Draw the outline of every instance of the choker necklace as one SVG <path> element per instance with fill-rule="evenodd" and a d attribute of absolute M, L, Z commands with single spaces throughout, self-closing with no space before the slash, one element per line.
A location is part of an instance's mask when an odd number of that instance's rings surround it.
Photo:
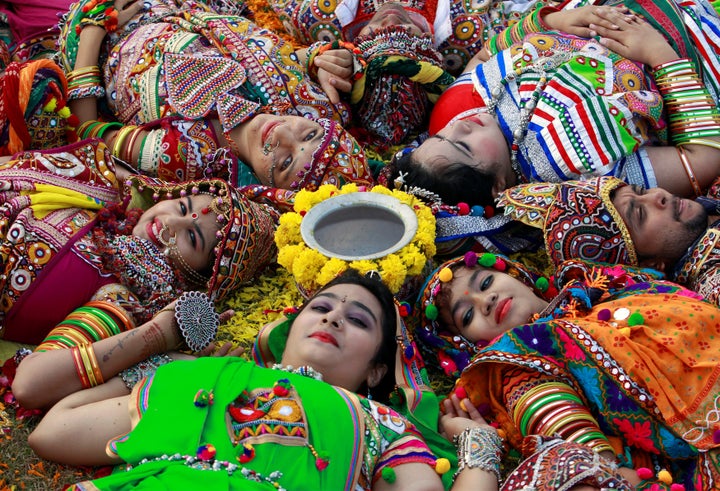
<path fill-rule="evenodd" d="M 506 91 L 507 84 L 518 79 L 524 74 L 530 72 L 537 74 L 538 82 L 530 97 L 521 100 L 519 106 L 519 124 L 513 131 L 513 138 L 510 158 L 512 168 L 518 179 L 519 183 L 527 181 L 521 170 L 517 155 L 521 141 L 525 138 L 530 119 L 540 97 L 542 91 L 547 83 L 547 72 L 556 68 L 572 58 L 571 54 L 565 51 L 552 54 L 547 54 L 538 58 L 531 64 L 517 68 L 510 72 L 491 90 L 490 99 L 487 103 L 487 111 L 494 116 L 496 108 Z"/>
<path fill-rule="evenodd" d="M 301 366 L 296 368 L 291 365 L 283 365 L 276 363 L 270 368 L 274 370 L 279 370 L 291 373 L 297 374 L 318 380 L 322 380 L 322 374 L 310 366 Z"/>

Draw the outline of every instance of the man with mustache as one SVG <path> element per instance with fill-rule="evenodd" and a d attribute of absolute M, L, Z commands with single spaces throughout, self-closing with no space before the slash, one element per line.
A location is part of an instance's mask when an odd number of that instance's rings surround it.
<path fill-rule="evenodd" d="M 506 190 L 499 199 L 498 206 L 505 208 L 505 214 L 524 223 L 542 229 L 548 253 L 556 268 L 566 260 L 577 259 L 652 268 L 665 272 L 669 280 L 683 285 L 703 295 L 712 302 L 720 306 L 720 176 L 710 187 L 706 195 L 693 200 L 680 198 L 661 188 L 642 189 L 610 176 L 583 181 L 570 181 L 559 184 L 525 184 Z"/>

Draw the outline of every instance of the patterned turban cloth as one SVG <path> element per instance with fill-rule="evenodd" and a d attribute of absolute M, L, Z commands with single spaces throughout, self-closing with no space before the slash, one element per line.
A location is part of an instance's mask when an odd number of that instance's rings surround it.
<path fill-rule="evenodd" d="M 221 300 L 240 285 L 247 283 L 261 273 L 263 269 L 275 259 L 277 250 L 273 240 L 279 217 L 279 213 L 271 207 L 251 201 L 226 181 L 218 179 L 197 180 L 180 183 L 168 183 L 145 176 L 132 176 L 129 181 L 132 196 L 129 206 L 147 209 L 159 201 L 197 194 L 208 194 L 218 197 L 213 211 L 219 211 L 222 216 L 218 221 L 223 224 L 219 234 L 219 241 L 215 248 L 215 258 L 211 275 L 206 284 L 207 290 L 215 301 Z"/>
<path fill-rule="evenodd" d="M 599 177 L 584 181 L 571 181 L 553 184 L 538 183 L 518 185 L 503 192 L 498 201 L 498 207 L 504 207 L 504 214 L 526 224 L 543 230 L 546 249 L 551 260 L 556 267 L 566 260 L 572 259 L 638 266 L 637 255 L 628 228 L 610 199 L 613 191 L 628 184 L 614 177 Z"/>
<path fill-rule="evenodd" d="M 364 152 L 357 140 L 337 122 L 325 118 L 321 118 L 316 121 L 321 124 L 324 130 L 324 136 L 321 143 L 312 155 L 312 162 L 305 165 L 303 169 L 297 175 L 298 179 L 292 182 L 290 187 L 292 190 L 305 189 L 312 191 L 316 191 L 321 184 L 332 184 L 339 187 L 347 183 L 370 186 L 374 185 L 373 177 Z"/>
<path fill-rule="evenodd" d="M 436 302 L 445 282 L 441 280 L 443 270 L 448 268 L 454 271 L 463 266 L 472 267 L 479 266 L 505 273 L 520 281 L 530 288 L 537 297 L 550 300 L 556 291 L 550 286 L 549 281 L 539 272 L 521 263 L 499 254 L 487 253 L 478 255 L 473 252 L 469 252 L 462 256 L 443 262 L 427 279 L 418 298 L 416 310 L 419 319 L 418 326 L 414 334 L 424 352 L 428 355 L 425 360 L 429 363 L 436 361 L 446 375 L 456 378 L 468 364 L 473 355 L 488 343 L 482 342 L 474 343 L 459 334 L 451 332 L 439 323 Z"/>
<path fill-rule="evenodd" d="M 424 128 L 427 122 L 427 115 L 431 106 L 446 87 L 454 81 L 454 77 L 444 70 L 441 55 L 434 46 L 431 34 L 413 35 L 407 27 L 395 26 L 376 30 L 374 33 L 356 37 L 355 44 L 365 58 L 366 64 L 363 74 L 353 85 L 350 101 L 362 127 L 373 137 L 372 144 L 384 149 L 402 142 L 409 135 Z"/>
<path fill-rule="evenodd" d="M 11 62 L 0 76 L 0 156 L 13 154 L 20 151 L 30 149 L 42 149 L 59 147 L 77 139 L 74 130 L 78 123 L 77 117 L 72 114 L 66 104 L 67 85 L 66 78 L 61 68 L 51 60 L 41 59 L 23 63 Z"/>

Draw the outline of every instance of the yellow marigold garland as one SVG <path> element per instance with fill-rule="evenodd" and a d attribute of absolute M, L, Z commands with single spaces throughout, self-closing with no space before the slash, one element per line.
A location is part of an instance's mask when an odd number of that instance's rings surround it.
<path fill-rule="evenodd" d="M 333 196 L 360 192 L 356 184 L 348 184 L 339 189 L 332 185 L 323 185 L 315 191 L 300 190 L 295 197 L 294 212 L 283 213 L 274 239 L 279 249 L 278 263 L 291 272 L 298 285 L 307 292 L 313 292 L 327 283 L 343 271 L 351 267 L 362 273 L 377 271 L 384 282 L 393 293 L 397 293 L 407 278 L 421 273 L 428 260 L 435 255 L 435 218 L 430 209 L 417 197 L 401 191 L 377 186 L 368 191 L 392 196 L 412 208 L 418 218 L 418 229 L 411 242 L 399 250 L 384 257 L 374 260 L 345 261 L 337 258 L 330 258 L 307 246 L 302 239 L 300 229 L 302 218 L 312 207 Z"/>

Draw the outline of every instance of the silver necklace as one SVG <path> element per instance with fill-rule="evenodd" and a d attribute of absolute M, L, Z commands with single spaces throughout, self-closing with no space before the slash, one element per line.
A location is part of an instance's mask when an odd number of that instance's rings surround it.
<path fill-rule="evenodd" d="M 519 124 L 513 131 L 513 140 L 510 148 L 511 152 L 510 158 L 512 168 L 520 183 L 527 181 L 522 173 L 517 156 L 520 144 L 526 135 L 530 119 L 542 92 L 547 82 L 547 72 L 556 68 L 571 59 L 572 55 L 567 52 L 560 52 L 540 57 L 531 64 L 516 69 L 508 74 L 491 90 L 490 99 L 487 103 L 487 111 L 495 116 L 496 108 L 506 91 L 505 87 L 508 83 L 516 80 L 525 73 L 532 72 L 538 74 L 538 83 L 530 96 L 521 100 L 519 106 Z"/>
<path fill-rule="evenodd" d="M 301 366 L 296 368 L 291 365 L 282 365 L 277 363 L 270 367 L 274 370 L 279 370 L 291 373 L 297 374 L 318 380 L 322 380 L 322 374 L 310 366 Z"/>

